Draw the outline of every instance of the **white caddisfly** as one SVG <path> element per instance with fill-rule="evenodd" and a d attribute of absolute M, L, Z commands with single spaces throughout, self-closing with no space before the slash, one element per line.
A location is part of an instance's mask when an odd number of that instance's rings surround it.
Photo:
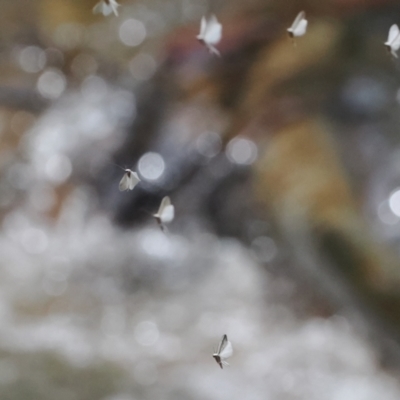
<path fill-rule="evenodd" d="M 393 24 L 390 28 L 387 41 L 384 43 L 390 53 L 396 58 L 398 58 L 397 53 L 400 47 L 400 34 L 399 27 L 395 24 Z"/>
<path fill-rule="evenodd" d="M 219 43 L 221 39 L 222 35 L 222 25 L 218 21 L 215 15 L 211 15 L 211 16 L 208 20 L 203 16 L 201 20 L 200 33 L 197 35 L 197 39 L 206 46 L 210 53 L 220 56 L 220 52 L 214 46 Z"/>
<path fill-rule="evenodd" d="M 125 172 L 119 184 L 119 190 L 122 191 L 133 190 L 136 185 L 141 181 L 137 173 L 127 168 L 124 169 Z"/>
<path fill-rule="evenodd" d="M 118 12 L 117 8 L 121 5 L 119 4 L 118 4 L 116 0 L 102 0 L 94 6 L 93 11 L 94 14 L 100 13 L 104 15 L 104 16 L 108 16 L 113 13 L 117 16 L 118 16 Z"/>
<path fill-rule="evenodd" d="M 306 15 L 304 11 L 301 11 L 296 17 L 293 23 L 290 28 L 287 29 L 289 35 L 293 40 L 296 36 L 297 37 L 303 36 L 306 32 L 308 21 L 305 19 Z"/>
<path fill-rule="evenodd" d="M 162 200 L 159 208 L 156 214 L 153 214 L 153 216 L 156 220 L 162 231 L 166 230 L 165 229 L 165 224 L 167 224 L 173 221 L 175 213 L 175 211 L 174 207 L 171 203 L 171 199 L 167 196 L 162 199 Z"/>
<path fill-rule="evenodd" d="M 222 370 L 224 366 L 229 365 L 226 361 L 226 359 L 232 356 L 233 352 L 232 344 L 231 343 L 228 339 L 226 334 L 224 334 L 219 345 L 217 350 L 213 355 L 214 358 L 221 368 Z"/>

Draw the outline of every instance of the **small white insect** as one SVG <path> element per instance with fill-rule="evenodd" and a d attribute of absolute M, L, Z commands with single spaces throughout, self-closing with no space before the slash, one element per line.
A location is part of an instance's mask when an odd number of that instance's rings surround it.
<path fill-rule="evenodd" d="M 119 189 L 120 191 L 133 190 L 136 185 L 141 181 L 139 177 L 136 172 L 133 172 L 132 170 L 125 168 L 127 169 L 124 169 L 125 172 L 119 184 Z"/>
<path fill-rule="evenodd" d="M 304 11 L 301 11 L 296 17 L 293 23 L 290 28 L 287 29 L 288 32 L 290 37 L 291 38 L 303 36 L 306 32 L 308 21 L 305 19 L 306 15 Z"/>
<path fill-rule="evenodd" d="M 213 354 L 213 356 L 216 361 L 219 365 L 222 370 L 224 365 L 225 366 L 229 365 L 226 361 L 226 359 L 232 356 L 233 352 L 233 348 L 231 343 L 228 339 L 226 334 L 224 334 L 218 347 L 218 348 L 217 352 Z"/>
<path fill-rule="evenodd" d="M 171 199 L 167 196 L 162 199 L 162 200 L 159 208 L 157 213 L 153 215 L 160 227 L 163 232 L 165 228 L 165 226 L 164 225 L 169 223 L 173 221 L 174 217 L 174 211 L 175 213 L 174 207 L 171 203 Z"/>
<path fill-rule="evenodd" d="M 203 15 L 201 22 L 200 33 L 196 36 L 198 40 L 206 46 L 211 53 L 220 56 L 220 52 L 214 46 L 219 43 L 221 39 L 222 35 L 222 25 L 218 21 L 215 15 L 211 15 L 208 21 Z"/>
<path fill-rule="evenodd" d="M 93 11 L 94 14 L 100 13 L 104 15 L 104 16 L 108 16 L 113 13 L 117 16 L 118 16 L 118 12 L 117 8 L 121 5 L 119 4 L 118 4 L 116 0 L 102 0 L 94 6 Z"/>
<path fill-rule="evenodd" d="M 399 27 L 395 24 L 393 24 L 390 28 L 387 41 L 384 43 L 390 53 L 396 58 L 398 58 L 397 53 L 395 53 L 399 50 L 400 46 L 400 34 Z"/>

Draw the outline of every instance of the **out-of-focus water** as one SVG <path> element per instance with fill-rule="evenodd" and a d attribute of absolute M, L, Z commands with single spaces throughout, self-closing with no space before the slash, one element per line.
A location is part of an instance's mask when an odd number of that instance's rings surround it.
<path fill-rule="evenodd" d="M 196 223 L 183 234 L 179 231 L 182 221 L 177 208 L 177 220 L 164 235 L 151 218 L 143 226 L 122 232 L 97 205 L 95 192 L 88 186 L 77 181 L 63 200 L 56 223 L 45 216 L 46 204 L 54 201 L 53 184 L 59 185 L 82 168 L 81 154 L 86 154 L 84 168 L 94 167 L 103 154 L 91 150 L 103 143 L 103 153 L 107 154 L 107 130 L 117 129 L 124 116 L 104 106 L 101 99 L 95 105 L 84 95 L 76 93 L 68 96 L 42 116 L 28 134 L 26 160 L 22 171 L 29 171 L 20 201 L 4 218 L 0 235 L 1 273 L 0 343 L 4 357 L 0 364 L 0 387 L 13 399 L 28 398 L 18 392 L 22 384 L 31 387 L 33 398 L 39 398 L 39 393 L 47 393 L 43 398 L 82 399 L 193 398 L 226 399 L 355 399 L 399 399 L 400 387 L 395 377 L 381 369 L 375 349 L 354 327 L 351 321 L 342 316 L 322 318 L 307 311 L 307 297 L 290 278 L 272 271 L 281 250 L 274 239 L 265 235 L 255 240 L 250 249 L 234 239 L 219 238 Z M 227 369 L 221 370 L 211 356 L 224 332 L 234 344 L 234 354 Z M 108 88 L 107 96 L 132 104 L 132 98 L 119 89 Z M 189 216 L 192 221 L 203 218 L 201 214 Z M 125 196 L 118 189 L 115 181 L 115 196 Z M 74 122 L 64 125 L 65 117 Z M 52 140 L 56 136 L 69 141 Z M 107 126 L 103 121 L 108 111 Z M 54 361 L 51 354 L 59 355 Z"/>
<path fill-rule="evenodd" d="M 110 163 L 113 153 L 122 143 L 128 125 L 136 115 L 135 85 L 152 78 L 157 66 L 154 48 L 146 45 L 128 62 L 127 75 L 122 74 L 121 82 L 109 83 L 97 73 L 97 60 L 86 52 L 76 56 L 72 64 L 73 74 L 81 80 L 75 89 L 68 89 L 66 76 L 57 68 L 45 68 L 46 60 L 59 57 L 61 52 L 30 45 L 16 51 L 19 68 L 28 73 L 37 73 L 37 90 L 45 99 L 58 100 L 38 118 L 21 110 L 11 121 L 14 132 L 25 133 L 14 150 L 1 149 L 0 205 L 3 218 L 0 235 L 0 398 L 8 400 L 87 400 L 190 399 L 353 400 L 400 399 L 400 387 L 397 375 L 380 367 L 376 348 L 362 335 L 356 322 L 342 315 L 320 316 L 310 304 L 314 298 L 279 268 L 285 261 L 284 250 L 272 234 L 264 233 L 254 239 L 249 247 L 234 239 L 215 236 L 200 210 L 182 215 L 177 201 L 176 220 L 164 235 L 150 216 L 144 224 L 124 231 L 113 224 L 111 215 L 104 211 L 91 184 L 103 170 L 117 168 Z M 88 47 L 108 55 L 117 40 L 130 49 L 140 46 L 146 38 L 161 35 L 172 25 L 197 19 L 207 10 L 205 2 L 157 2 L 158 14 L 140 3 L 125 9 L 122 22 L 109 21 L 91 27 L 87 35 Z M 242 137 L 231 140 L 226 152 L 230 162 L 244 166 L 252 164 L 258 154 L 253 142 Z M 139 172 L 150 181 L 158 178 L 165 169 L 165 161 L 153 152 L 144 155 L 138 165 Z M 223 334 L 227 334 L 235 349 L 229 366 L 222 371 L 211 356 Z M 220 138 L 215 132 L 205 132 L 196 142 L 199 152 L 212 159 L 221 149 Z M 79 31 L 65 25 L 57 31 L 58 46 L 73 47 L 79 43 Z M 394 191 L 379 213 L 380 219 L 394 218 L 390 210 L 398 209 L 398 199 Z M 113 205 L 122 203 L 128 194 L 119 192 L 117 179 L 109 194 Z M 113 27 L 113 35 L 104 35 L 105 25 Z M 181 6 L 181 14 L 176 14 L 177 4 Z"/>

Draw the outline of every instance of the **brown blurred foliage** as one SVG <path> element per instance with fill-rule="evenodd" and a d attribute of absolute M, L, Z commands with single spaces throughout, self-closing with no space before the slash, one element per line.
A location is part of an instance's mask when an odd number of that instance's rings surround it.
<path fill-rule="evenodd" d="M 222 60 L 211 60 L 208 71 L 192 75 L 190 80 L 186 79 L 188 69 L 192 68 L 190 58 L 186 58 L 195 48 L 193 41 L 194 28 L 180 31 L 173 36 L 169 44 L 169 60 L 174 66 L 182 102 L 202 104 L 209 109 L 220 109 L 228 121 L 223 136 L 225 144 L 238 135 L 250 137 L 257 142 L 260 152 L 259 161 L 255 167 L 255 190 L 259 199 L 273 217 L 278 229 L 294 252 L 298 261 L 310 273 L 315 290 L 330 296 L 336 304 L 352 303 L 357 308 L 359 304 L 378 332 L 389 332 L 400 344 L 400 262 L 391 249 L 376 240 L 370 233 L 339 151 L 338 135 L 325 112 L 323 105 L 336 88 L 346 77 L 356 60 L 346 55 L 344 38 L 349 32 L 352 16 L 367 13 L 371 19 L 374 12 L 385 12 L 386 7 L 396 3 L 392 1 L 333 1 L 265 2 L 254 3 L 238 17 L 234 15 L 223 20 L 224 37 L 220 45 Z M 300 9 L 306 9 L 310 20 L 308 33 L 293 45 L 286 36 L 285 28 Z M 387 60 L 383 43 L 367 39 L 368 45 L 363 44 L 370 54 L 360 54 L 358 63 L 375 58 L 375 66 L 385 72 Z M 339 286 L 346 287 L 350 297 L 344 297 L 334 281 L 340 282 Z M 279 17 L 274 20 L 269 13 Z M 320 274 L 328 274 L 320 280 Z"/>

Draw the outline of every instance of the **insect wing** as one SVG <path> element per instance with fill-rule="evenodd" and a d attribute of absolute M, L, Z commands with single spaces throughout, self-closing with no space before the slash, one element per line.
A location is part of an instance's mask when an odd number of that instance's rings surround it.
<path fill-rule="evenodd" d="M 163 230 L 163 224 L 171 222 L 174 218 L 174 207 L 171 203 L 170 198 L 167 196 L 162 199 L 158 212 L 154 215 L 154 216 L 161 227 Z"/>
<path fill-rule="evenodd" d="M 303 36 L 306 32 L 307 27 L 308 23 L 308 21 L 304 19 L 302 19 L 296 27 L 293 32 L 294 36 Z"/>
<path fill-rule="evenodd" d="M 162 223 L 171 223 L 174 218 L 174 206 L 172 205 L 168 205 L 163 211 L 160 217 Z"/>
<path fill-rule="evenodd" d="M 117 16 L 118 16 L 118 11 L 117 9 L 119 5 L 115 0 L 109 0 L 111 11 Z"/>
<path fill-rule="evenodd" d="M 384 44 L 391 46 L 394 41 L 399 34 L 399 29 L 397 25 L 395 24 L 393 24 L 390 29 L 389 32 L 387 42 Z"/>
<path fill-rule="evenodd" d="M 220 367 L 222 370 L 223 368 L 223 363 L 219 355 L 217 354 L 213 354 L 213 357 Z"/>
<path fill-rule="evenodd" d="M 227 340 L 224 348 L 222 348 L 219 354 L 220 357 L 222 361 L 232 356 L 233 352 L 233 348 L 231 342 Z"/>
<path fill-rule="evenodd" d="M 158 210 L 157 215 L 160 216 L 165 208 L 169 205 L 171 205 L 171 202 L 169 196 L 165 196 L 162 200 L 161 202 Z"/>
<path fill-rule="evenodd" d="M 299 12 L 294 21 L 289 29 L 292 31 L 295 31 L 300 22 L 305 19 L 306 15 L 304 11 L 300 11 L 302 12 Z"/>
<path fill-rule="evenodd" d="M 200 31 L 199 35 L 196 37 L 199 39 L 204 39 L 205 34 L 207 26 L 207 22 L 205 17 L 203 16 L 201 20 Z"/>
<path fill-rule="evenodd" d="M 105 3 L 104 0 L 101 0 L 93 9 L 93 13 L 100 13 L 106 16 L 110 15 L 113 11 L 111 6 Z"/>
<path fill-rule="evenodd" d="M 119 184 L 119 189 L 120 191 L 133 190 L 136 185 L 141 181 L 139 177 L 136 172 L 134 172 L 129 169 L 125 169 L 125 173 L 122 178 Z"/>
<path fill-rule="evenodd" d="M 224 334 L 218 346 L 217 352 L 214 354 L 220 355 L 221 351 L 223 350 L 226 345 L 227 341 L 228 341 L 227 336 L 228 335 Z"/>
<path fill-rule="evenodd" d="M 218 21 L 215 15 L 212 15 L 209 20 L 207 24 L 206 29 L 204 36 L 204 39 L 207 44 L 216 44 L 221 40 L 222 34 L 222 26 Z"/>
<path fill-rule="evenodd" d="M 119 190 L 121 191 L 125 191 L 129 189 L 130 187 L 130 179 L 127 171 L 123 176 L 119 184 Z"/>
<path fill-rule="evenodd" d="M 398 33 L 396 37 L 393 40 L 390 46 L 392 54 L 397 51 L 400 47 L 400 33 Z M 397 54 L 395 53 L 396 58 L 397 56 Z"/>
<path fill-rule="evenodd" d="M 132 190 L 133 190 L 136 185 L 140 182 L 140 179 L 136 172 L 130 171 L 130 173 L 128 177 L 128 181 L 129 189 Z"/>
<path fill-rule="evenodd" d="M 93 10 L 92 10 L 94 14 L 98 14 L 99 13 L 103 14 L 103 9 L 105 5 L 104 1 L 100 1 L 100 2 L 96 4 L 93 8 Z"/>
<path fill-rule="evenodd" d="M 232 345 L 228 339 L 226 334 L 224 334 L 219 344 L 217 352 L 213 354 L 213 356 L 216 361 L 219 365 L 222 370 L 224 365 L 229 365 L 225 360 L 230 357 L 233 353 L 233 350 Z"/>

